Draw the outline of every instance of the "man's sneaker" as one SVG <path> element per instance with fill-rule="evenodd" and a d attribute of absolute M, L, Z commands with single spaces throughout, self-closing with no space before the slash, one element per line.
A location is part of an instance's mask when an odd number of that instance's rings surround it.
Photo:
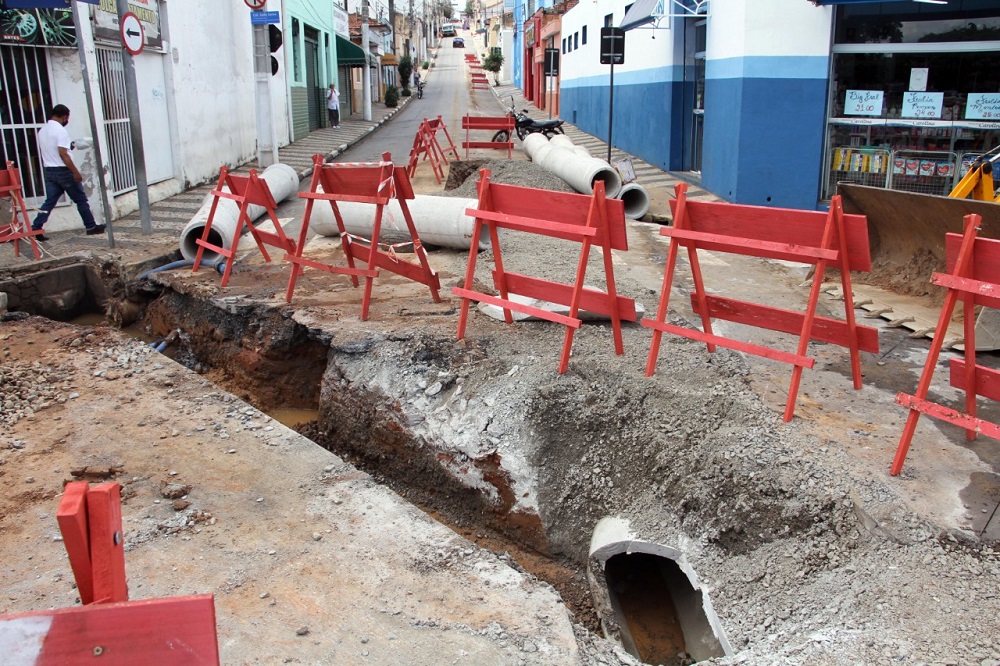
<path fill-rule="evenodd" d="M 49 241 L 49 238 L 43 234 L 38 234 L 33 237 L 37 241 L 45 242 Z"/>
<path fill-rule="evenodd" d="M 86 230 L 86 235 L 97 235 L 105 233 L 106 228 L 106 224 L 100 224 Z"/>

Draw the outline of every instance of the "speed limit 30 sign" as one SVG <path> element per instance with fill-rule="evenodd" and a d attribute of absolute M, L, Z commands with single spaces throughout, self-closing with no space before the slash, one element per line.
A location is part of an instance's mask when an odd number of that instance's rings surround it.
<path fill-rule="evenodd" d="M 132 55 L 138 55 L 142 52 L 145 41 L 144 29 L 138 17 L 133 12 L 127 12 L 122 17 L 120 25 L 122 43 L 127 51 Z"/>

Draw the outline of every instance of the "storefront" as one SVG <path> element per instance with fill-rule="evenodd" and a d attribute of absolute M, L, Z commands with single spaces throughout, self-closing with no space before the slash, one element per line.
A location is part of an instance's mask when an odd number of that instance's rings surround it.
<path fill-rule="evenodd" d="M 827 137 L 822 197 L 827 200 L 835 191 L 838 180 L 895 189 L 947 195 L 962 176 L 973 158 L 1000 145 L 1000 70 L 997 66 L 997 55 L 1000 50 L 1000 2 L 993 0 L 950 0 L 946 5 L 920 2 L 877 2 L 844 4 L 836 8 L 828 106 Z"/>

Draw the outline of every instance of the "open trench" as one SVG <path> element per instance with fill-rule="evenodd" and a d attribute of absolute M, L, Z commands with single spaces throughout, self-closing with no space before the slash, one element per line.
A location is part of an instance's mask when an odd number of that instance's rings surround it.
<path fill-rule="evenodd" d="M 490 416 L 478 421 L 472 401 L 460 397 L 463 386 L 488 375 L 501 394 L 524 357 L 508 360 L 485 339 L 457 346 L 453 338 L 425 333 L 394 333 L 347 338 L 298 323 L 287 310 L 234 299 L 209 299 L 160 286 L 123 287 L 116 273 L 105 268 L 112 312 L 141 312 L 137 325 L 155 340 L 182 331 L 172 357 L 216 385 L 268 414 L 285 409 L 318 410 L 318 419 L 297 428 L 303 435 L 351 462 L 482 548 L 509 555 L 511 563 L 555 586 L 579 623 L 615 639 L 648 663 L 682 664 L 730 652 L 717 618 L 705 618 L 707 604 L 682 553 L 623 534 L 592 552 L 595 529 L 607 516 L 653 516 L 644 533 L 691 534 L 730 556 L 739 556 L 777 539 L 828 536 L 854 548 L 857 538 L 853 514 L 828 498 L 797 495 L 797 475 L 782 470 L 788 461 L 770 467 L 733 446 L 750 435 L 760 443 L 772 439 L 748 389 L 740 389 L 746 369 L 738 357 L 721 354 L 683 369 L 685 386 L 639 384 L 627 375 L 610 379 L 605 359 L 576 358 L 572 377 L 544 377 L 520 382 L 525 402 L 510 406 L 500 397 Z M 462 431 L 439 427 L 444 394 L 465 422 L 474 421 L 481 448 L 449 439 Z M 506 437 L 532 448 L 521 460 L 488 443 Z M 523 468 L 517 482 L 513 466 L 528 466 L 535 485 L 525 490 Z M 358 365 L 378 356 L 383 366 L 358 372 Z M 365 373 L 381 375 L 383 381 L 360 381 Z M 787 457 L 790 451 L 774 445 L 775 455 Z M 409 382 L 408 392 L 395 390 Z"/>

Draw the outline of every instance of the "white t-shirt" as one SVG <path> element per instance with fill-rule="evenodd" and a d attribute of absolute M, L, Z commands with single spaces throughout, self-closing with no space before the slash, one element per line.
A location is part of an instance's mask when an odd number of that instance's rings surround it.
<path fill-rule="evenodd" d="M 44 167 L 67 167 L 60 155 L 59 147 L 70 149 L 72 141 L 64 126 L 56 120 L 51 119 L 38 131 L 38 146 Z"/>
<path fill-rule="evenodd" d="M 331 110 L 335 109 L 339 109 L 339 92 L 332 90 L 328 90 L 327 95 L 327 108 Z"/>

